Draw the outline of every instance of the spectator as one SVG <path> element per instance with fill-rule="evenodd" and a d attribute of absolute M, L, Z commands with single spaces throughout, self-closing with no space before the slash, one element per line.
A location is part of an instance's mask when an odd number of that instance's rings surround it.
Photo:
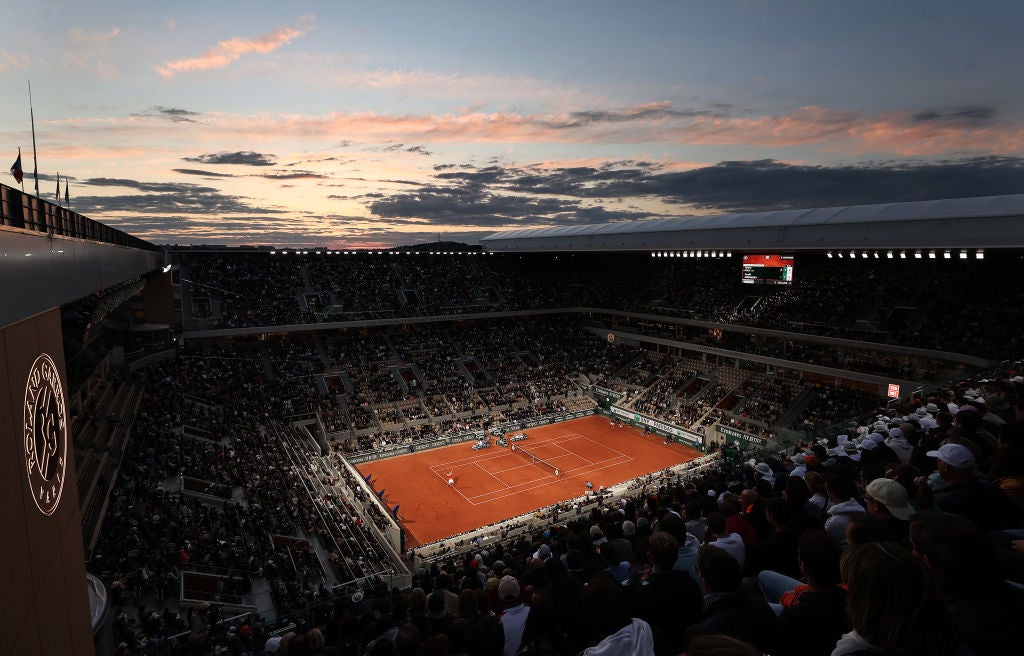
<path fill-rule="evenodd" d="M 504 633 L 504 641 L 503 656 L 516 656 L 522 639 L 523 631 L 531 609 L 522 602 L 519 582 L 514 576 L 506 575 L 500 579 L 498 590 L 498 596 L 504 610 L 498 618 Z"/>
<path fill-rule="evenodd" d="M 686 572 L 674 569 L 678 551 L 678 543 L 674 536 L 664 530 L 656 530 L 650 537 L 647 556 L 650 567 L 646 572 L 637 593 L 637 615 L 649 623 L 656 635 L 656 654 L 680 654 L 685 646 L 685 633 L 687 628 L 699 620 L 703 605 L 700 587 Z M 663 640 L 667 645 L 660 644 Z"/>
<path fill-rule="evenodd" d="M 842 474 L 831 474 L 826 477 L 826 490 L 831 506 L 828 512 L 829 518 L 825 522 L 824 527 L 826 531 L 839 546 L 846 546 L 846 526 L 853 516 L 864 513 L 865 509 L 854 498 L 856 491 L 856 487 L 852 479 Z"/>
<path fill-rule="evenodd" d="M 896 481 L 885 478 L 878 478 L 868 484 L 865 491 L 865 500 L 868 513 L 878 518 L 881 524 L 885 526 L 885 539 L 896 542 L 905 543 L 908 535 L 910 518 L 914 512 L 907 500 L 906 490 Z"/>
<path fill-rule="evenodd" d="M 772 572 L 762 572 L 758 579 L 767 601 L 779 600 L 771 606 L 779 615 L 783 640 L 779 652 L 791 656 L 811 656 L 830 653 L 837 641 L 850 627 L 846 612 L 845 589 L 840 586 L 841 580 L 839 568 L 840 549 L 824 531 L 807 532 L 801 539 L 799 549 L 800 568 L 807 584 Z"/>
<path fill-rule="evenodd" d="M 624 587 L 605 579 L 599 579 L 585 589 L 583 599 L 584 609 L 601 639 L 596 645 L 582 651 L 583 656 L 611 656 L 621 654 L 641 655 L 654 653 L 654 641 L 651 627 L 643 620 L 632 616 L 632 610 Z"/>
<path fill-rule="evenodd" d="M 730 554 L 742 567 L 746 556 L 746 549 L 740 534 L 729 531 L 726 518 L 721 512 L 714 512 L 707 517 L 706 544 L 723 550 Z"/>
<path fill-rule="evenodd" d="M 1020 527 L 1024 511 L 1004 494 L 1002 490 L 976 475 L 976 461 L 972 452 L 960 444 L 949 443 L 942 446 L 937 451 L 929 451 L 927 455 L 936 458 L 938 473 L 946 485 L 935 492 L 934 502 L 941 510 L 963 516 L 987 531 L 992 531 Z"/>
<path fill-rule="evenodd" d="M 933 579 L 922 562 L 901 545 L 890 542 L 874 542 L 853 547 L 844 554 L 841 567 L 843 580 L 848 585 L 847 608 L 853 630 L 840 637 L 831 656 L 852 656 L 863 653 L 912 656 L 957 656 L 960 652 L 958 639 Z"/>
<path fill-rule="evenodd" d="M 517 656 L 546 656 L 576 653 L 571 644 L 558 619 L 558 615 L 549 603 L 543 601 L 532 606 L 524 627 L 521 645 Z"/>
<path fill-rule="evenodd" d="M 1024 615 L 1024 590 L 1009 586 L 995 566 L 996 557 L 992 543 L 981 529 L 967 519 L 953 514 L 934 512 L 923 512 L 914 516 L 910 526 L 910 539 L 914 552 L 937 579 L 946 606 L 964 641 L 974 654 L 995 654 L 1004 652 L 1010 645 L 1020 643 L 1020 632 L 1017 623 Z"/>
<path fill-rule="evenodd" d="M 885 442 L 891 450 L 895 453 L 901 464 L 905 465 L 909 464 L 913 450 L 913 445 L 905 438 L 903 427 L 894 427 L 889 430 L 889 435 Z"/>
<path fill-rule="evenodd" d="M 687 638 L 710 633 L 723 633 L 748 642 L 764 652 L 774 652 L 779 642 L 778 619 L 762 598 L 753 598 L 741 590 L 741 565 L 727 551 L 708 545 L 701 549 L 699 568 L 705 595 L 705 606 L 699 623 L 687 631 Z"/>
<path fill-rule="evenodd" d="M 696 538 L 685 529 L 685 525 L 680 515 L 667 510 L 658 521 L 655 529 L 667 532 L 677 540 L 678 545 L 678 553 L 673 569 L 686 572 L 699 585 L 700 579 L 697 570 L 697 564 L 699 557 L 699 549 L 700 545 Z"/>
<path fill-rule="evenodd" d="M 766 539 L 754 543 L 747 547 L 743 573 L 748 576 L 755 576 L 763 570 L 770 570 L 795 578 L 801 576 L 797 555 L 800 534 L 793 528 L 791 505 L 785 500 L 776 498 L 768 501 L 766 505 L 766 516 L 774 532 Z"/>

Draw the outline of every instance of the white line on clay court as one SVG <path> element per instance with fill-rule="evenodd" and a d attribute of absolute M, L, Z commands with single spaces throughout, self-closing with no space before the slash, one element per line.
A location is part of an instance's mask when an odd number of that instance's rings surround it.
<path fill-rule="evenodd" d="M 530 447 L 558 446 L 564 455 L 552 456 L 544 459 L 554 465 L 555 459 L 572 456 L 587 464 L 571 469 L 558 468 L 563 478 L 573 478 L 575 472 L 586 472 L 588 476 L 596 472 L 633 460 L 632 456 L 598 443 L 586 436 L 574 432 L 541 440 L 530 441 Z M 511 497 L 525 491 L 549 486 L 558 483 L 559 479 L 547 474 L 540 478 L 530 480 L 517 485 L 511 485 L 500 479 L 499 474 L 534 466 L 531 462 L 492 471 L 482 465 L 486 462 L 505 457 L 512 452 L 500 449 L 492 454 L 476 455 L 431 466 L 429 469 L 439 476 L 441 471 L 456 471 L 459 466 L 472 465 L 489 475 L 501 484 L 505 489 L 467 497 L 460 488 L 456 490 L 470 505 L 480 505 Z M 565 443 L 571 440 L 585 440 L 617 455 L 596 462 L 585 458 L 575 451 L 566 448 Z M 441 477 L 446 482 L 447 478 Z"/>

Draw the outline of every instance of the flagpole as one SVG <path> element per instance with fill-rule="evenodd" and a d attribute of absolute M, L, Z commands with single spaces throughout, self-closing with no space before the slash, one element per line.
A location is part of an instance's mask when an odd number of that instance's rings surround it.
<path fill-rule="evenodd" d="M 30 116 L 32 133 L 33 149 L 33 156 L 34 172 L 33 172 L 35 183 L 35 194 L 38 199 L 39 197 L 38 168 L 36 154 L 36 143 L 34 125 L 34 113 L 32 105 L 31 88 L 31 84 L 28 80 L 28 89 L 30 101 Z"/>

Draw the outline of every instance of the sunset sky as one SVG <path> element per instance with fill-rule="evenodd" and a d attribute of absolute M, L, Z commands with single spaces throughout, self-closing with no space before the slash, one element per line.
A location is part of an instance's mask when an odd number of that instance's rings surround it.
<path fill-rule="evenodd" d="M 395 246 L 441 239 L 472 242 L 497 230 L 678 216 L 1024 192 L 1024 3 L 1013 1 L 684 1 L 342 2 L 35 0 L 7 8 L 0 50 L 0 160 L 8 168 L 22 147 L 26 191 L 34 191 L 28 83 L 32 85 L 41 196 L 53 200 L 57 173 L 69 178 L 72 209 L 155 243 L 354 247 Z M 4 167 L 4 184 L 17 186 Z"/>

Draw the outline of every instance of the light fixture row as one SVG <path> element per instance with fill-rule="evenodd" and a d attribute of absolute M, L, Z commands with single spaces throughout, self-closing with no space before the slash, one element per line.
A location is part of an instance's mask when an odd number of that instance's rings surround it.
<path fill-rule="evenodd" d="M 268 253 L 274 255 L 286 255 L 290 253 L 298 255 L 306 255 L 311 253 L 317 255 L 357 255 L 361 254 L 378 255 L 444 255 L 448 256 L 453 255 L 493 255 L 495 252 L 483 252 L 477 251 L 469 252 L 443 251 L 385 251 L 375 250 L 353 251 L 309 250 L 273 250 Z"/>
<path fill-rule="evenodd" d="M 906 259 L 910 258 L 917 259 L 939 259 L 940 255 L 942 259 L 954 259 L 955 249 L 910 249 L 912 250 L 862 251 L 853 250 L 847 251 L 827 251 L 827 258 L 852 259 L 866 259 L 870 258 L 877 259 L 881 258 L 883 252 L 886 259 Z M 969 249 L 959 249 L 958 258 L 964 260 L 969 259 L 970 254 Z M 975 259 L 984 259 L 984 249 L 976 249 L 974 253 Z"/>
<path fill-rule="evenodd" d="M 688 257 L 701 258 L 706 257 L 719 258 L 732 257 L 732 251 L 702 250 L 690 251 L 655 251 L 651 252 L 651 257 Z"/>

